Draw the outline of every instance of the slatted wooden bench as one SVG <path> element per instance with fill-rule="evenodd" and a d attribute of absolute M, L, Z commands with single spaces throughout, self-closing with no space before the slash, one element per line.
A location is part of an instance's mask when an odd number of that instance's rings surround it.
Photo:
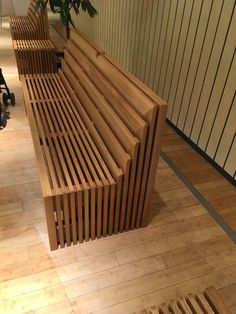
<path fill-rule="evenodd" d="M 160 147 L 161 132 L 166 112 L 166 104 L 145 86 L 129 74 L 92 44 L 77 31 L 71 31 L 71 38 L 67 44 L 61 70 L 56 74 L 26 75 L 21 76 L 23 87 L 25 102 L 30 124 L 39 167 L 39 171 L 47 218 L 49 236 L 51 249 L 55 249 L 59 246 L 69 245 L 73 242 L 93 239 L 146 225 L 147 221 Z M 101 191 L 105 191 L 101 203 Z"/>
<path fill-rule="evenodd" d="M 52 53 L 55 49 L 54 45 L 49 38 L 49 27 L 47 13 L 47 9 L 45 8 L 40 9 L 36 10 L 36 0 L 32 0 L 29 7 L 27 16 L 10 16 L 10 26 L 13 42 L 13 46 L 16 59 L 17 63 L 18 72 L 19 74 L 49 73 L 53 72 L 53 59 Z"/>
<path fill-rule="evenodd" d="M 102 235 L 106 236 L 108 232 L 108 221 L 113 220 L 115 199 L 121 197 L 122 181 L 122 171 L 118 168 L 111 155 L 105 146 L 101 138 L 97 135 L 97 140 L 100 144 L 95 143 L 84 123 L 74 103 L 71 100 L 58 75 L 54 74 L 32 76 L 27 74 L 23 79 L 24 95 L 38 164 L 41 184 L 45 205 L 51 249 L 56 249 L 59 243 L 61 247 L 80 241 L 98 238 Z M 102 155 L 106 155 L 106 163 Z"/>
<path fill-rule="evenodd" d="M 98 47 L 93 44 L 81 33 L 77 30 L 72 32 L 66 48 L 64 64 L 71 55 L 77 61 L 79 66 L 94 86 L 107 101 L 117 115 L 117 119 L 123 121 L 131 132 L 140 141 L 139 162 L 135 179 L 135 189 L 136 193 L 133 199 L 131 221 L 128 215 L 126 221 L 127 230 L 146 225 L 148 216 L 155 177 L 159 155 L 162 129 L 165 118 L 167 106 L 165 102 L 141 82 L 129 73 L 115 61 L 107 55 Z M 78 65 L 75 71 L 73 62 L 73 66 L 69 65 L 77 78 L 79 77 L 78 72 Z"/>
<path fill-rule="evenodd" d="M 28 39 L 26 40 L 39 39 L 49 39 L 49 26 L 47 12 L 47 8 L 36 10 L 36 0 L 31 0 L 28 11 L 26 16 L 10 16 L 10 28 L 13 41 L 18 39 L 23 40 Z"/>
<path fill-rule="evenodd" d="M 179 298 L 180 299 L 170 301 L 169 303 L 165 303 L 160 305 L 155 305 L 148 308 L 142 310 L 139 314 L 187 314 L 185 313 L 192 314 L 231 314 L 231 312 L 225 303 L 220 294 L 216 291 L 214 287 L 209 287 L 202 292 L 194 294 L 188 294 L 187 296 Z"/>
<path fill-rule="evenodd" d="M 49 73 L 53 73 L 53 65 L 52 54 L 55 49 L 54 44 L 49 40 L 13 40 L 13 47 L 16 59 L 19 76 L 21 74 L 28 74 Z"/>

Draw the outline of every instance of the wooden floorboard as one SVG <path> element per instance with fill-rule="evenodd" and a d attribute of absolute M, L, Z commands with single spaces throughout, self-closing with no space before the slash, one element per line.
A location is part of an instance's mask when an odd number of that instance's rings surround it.
<path fill-rule="evenodd" d="M 156 191 L 153 196 L 149 227 L 124 233 L 56 251 L 50 253 L 44 211 L 29 125 L 25 114 L 20 83 L 18 77 L 7 23 L 4 21 L 4 28 L 0 31 L 1 41 L 0 57 L 4 75 L 10 88 L 16 95 L 16 107 L 10 107 L 11 117 L 6 128 L 0 132 L 0 254 L 0 312 L 5 314 L 20 313 L 88 313 L 119 314 L 133 313 L 153 304 L 160 304 L 192 292 L 196 292 L 212 285 L 221 293 L 232 312 L 236 314 L 236 247 L 221 228 L 164 161 L 160 160 L 156 185 Z M 195 185 L 214 207 L 231 220 L 235 219 L 234 194 L 231 185 L 217 173 L 209 177 L 197 177 L 198 168 L 207 169 L 208 164 L 194 153 L 182 139 L 177 141 L 173 131 L 167 128 L 165 139 L 168 133 L 168 140 L 164 139 L 163 149 L 167 155 L 167 150 L 172 151 L 171 157 L 176 164 L 181 163 L 180 169 L 184 172 L 184 160 L 189 151 L 188 161 L 192 157 L 195 163 Z M 191 173 L 191 162 L 186 162 L 186 172 Z M 184 154 L 181 155 L 177 145 L 181 145 Z M 214 189 L 222 193 L 214 193 Z M 169 137 L 173 135 L 173 140 Z"/>
<path fill-rule="evenodd" d="M 172 161 L 181 172 L 203 196 L 224 220 L 226 224 L 236 232 L 236 190 L 234 186 L 215 169 L 198 153 L 179 136 L 170 126 L 166 125 L 164 133 L 162 149 L 163 151 Z"/>

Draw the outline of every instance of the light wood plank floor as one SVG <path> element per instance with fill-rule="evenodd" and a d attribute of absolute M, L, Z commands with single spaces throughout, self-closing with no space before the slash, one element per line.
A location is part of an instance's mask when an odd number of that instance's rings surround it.
<path fill-rule="evenodd" d="M 214 168 L 197 152 L 189 145 L 170 127 L 166 125 L 162 149 L 165 153 L 181 171 L 183 175 L 187 177 L 193 185 L 208 201 L 221 216 L 228 225 L 236 232 L 236 188 Z"/>
<path fill-rule="evenodd" d="M 35 313 L 96 313 L 119 314 L 132 313 L 151 304 L 161 303 L 193 291 L 213 285 L 221 292 L 232 312 L 236 314 L 236 247 L 186 187 L 176 176 L 164 161 L 160 160 L 156 185 L 156 191 L 153 196 L 152 211 L 149 227 L 52 252 L 49 251 L 45 218 L 32 141 L 27 118 L 25 114 L 20 83 L 18 79 L 8 26 L 4 23 L 4 29 L 0 31 L 0 63 L 9 86 L 16 95 L 17 103 L 15 108 L 10 108 L 12 118 L 5 129 L 0 132 L 0 303 L 0 313 L 6 314 Z"/>

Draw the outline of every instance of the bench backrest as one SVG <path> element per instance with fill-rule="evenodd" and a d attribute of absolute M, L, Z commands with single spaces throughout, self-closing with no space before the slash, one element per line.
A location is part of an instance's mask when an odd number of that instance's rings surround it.
<path fill-rule="evenodd" d="M 41 8 L 36 10 L 36 0 L 33 0 L 30 5 L 28 9 L 28 13 L 27 15 L 33 27 L 35 28 L 39 35 L 39 38 L 46 39 L 50 38 L 49 37 L 49 27 L 47 11 L 47 7 Z"/>
<path fill-rule="evenodd" d="M 10 17 L 10 21 L 11 29 L 13 33 L 13 39 L 20 39 L 24 40 L 25 39 L 29 40 L 38 39 L 49 39 L 49 27 L 47 11 L 47 7 L 36 9 L 36 5 L 37 1 L 36 0 L 32 0 L 28 8 L 27 14 L 25 18 L 21 20 L 20 18 L 19 21 L 17 16 L 12 16 Z"/>
<path fill-rule="evenodd" d="M 141 193 L 139 199 L 135 198 L 136 206 L 143 207 L 148 207 L 147 201 L 150 197 L 154 183 L 153 174 L 156 170 L 160 147 L 160 139 L 162 126 L 166 112 L 166 103 L 137 79 L 125 70 L 115 61 L 106 55 L 102 50 L 92 43 L 83 35 L 77 30 L 72 30 L 70 34 L 70 39 L 67 44 L 65 54 L 65 61 L 69 67 L 75 68 L 80 70 L 80 75 L 84 72 L 89 78 L 109 103 L 112 108 L 133 134 L 140 142 L 144 143 L 145 155 L 142 171 L 140 169 Z M 141 210 L 137 220 L 141 222 Z M 135 223 L 135 217 L 133 217 L 133 227 Z M 104 108 L 100 108 L 100 110 L 104 111 Z M 151 175 L 153 178 L 149 179 Z"/>

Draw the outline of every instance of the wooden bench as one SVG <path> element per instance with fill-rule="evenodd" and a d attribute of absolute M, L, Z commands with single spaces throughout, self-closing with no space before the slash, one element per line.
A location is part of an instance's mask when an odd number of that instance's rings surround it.
<path fill-rule="evenodd" d="M 67 44 L 61 70 L 57 74 L 21 75 L 26 108 L 32 132 L 45 206 L 50 244 L 51 249 L 85 240 L 93 239 L 147 225 L 148 216 L 160 149 L 161 133 L 166 113 L 166 104 L 144 85 L 124 70 L 119 65 L 93 45 L 81 34 L 77 31 L 71 31 L 71 38 Z"/>
<path fill-rule="evenodd" d="M 147 221 L 154 184 L 156 172 L 160 149 L 162 129 L 166 114 L 167 106 L 165 102 L 140 81 L 119 65 L 117 62 L 107 55 L 98 47 L 90 42 L 84 35 L 78 31 L 71 31 L 71 39 L 67 44 L 67 51 L 65 51 L 65 61 L 69 53 L 79 62 L 84 72 L 94 84 L 94 85 L 107 100 L 120 119 L 125 123 L 130 130 L 139 140 L 142 147 L 139 154 L 140 164 L 137 168 L 136 191 L 133 204 L 131 229 L 147 225 Z M 147 130 L 141 135 L 141 131 L 146 123 Z M 77 48 L 77 56 L 71 47 Z M 145 138 L 145 132 L 147 132 L 147 136 Z"/>
<path fill-rule="evenodd" d="M 155 305 L 145 309 L 138 313 L 141 314 L 187 314 L 185 313 L 194 314 L 231 314 L 231 312 L 225 303 L 220 294 L 216 291 L 214 287 L 209 287 L 202 292 L 193 294 L 189 294 L 186 296 L 176 299 L 178 300 L 173 300 L 168 303 L 164 303 L 160 305 Z"/>
<path fill-rule="evenodd" d="M 52 54 L 55 49 L 55 47 L 50 40 L 13 40 L 13 47 L 16 59 L 19 76 L 21 74 L 28 74 L 49 73 L 53 73 L 53 65 Z"/>
<path fill-rule="evenodd" d="M 49 39 L 49 26 L 47 12 L 47 8 L 36 10 L 36 0 L 31 0 L 28 11 L 26 16 L 10 16 L 10 28 L 13 41 L 18 39 L 22 40 L 43 39 Z"/>
<path fill-rule="evenodd" d="M 18 73 L 23 74 L 52 73 L 53 71 L 53 58 L 52 53 L 55 49 L 54 44 L 50 41 L 49 36 L 49 27 L 47 13 L 47 9 L 42 9 L 36 10 L 36 0 L 32 0 L 29 7 L 27 16 L 10 16 L 10 26 L 13 42 L 13 47 L 17 63 Z"/>

